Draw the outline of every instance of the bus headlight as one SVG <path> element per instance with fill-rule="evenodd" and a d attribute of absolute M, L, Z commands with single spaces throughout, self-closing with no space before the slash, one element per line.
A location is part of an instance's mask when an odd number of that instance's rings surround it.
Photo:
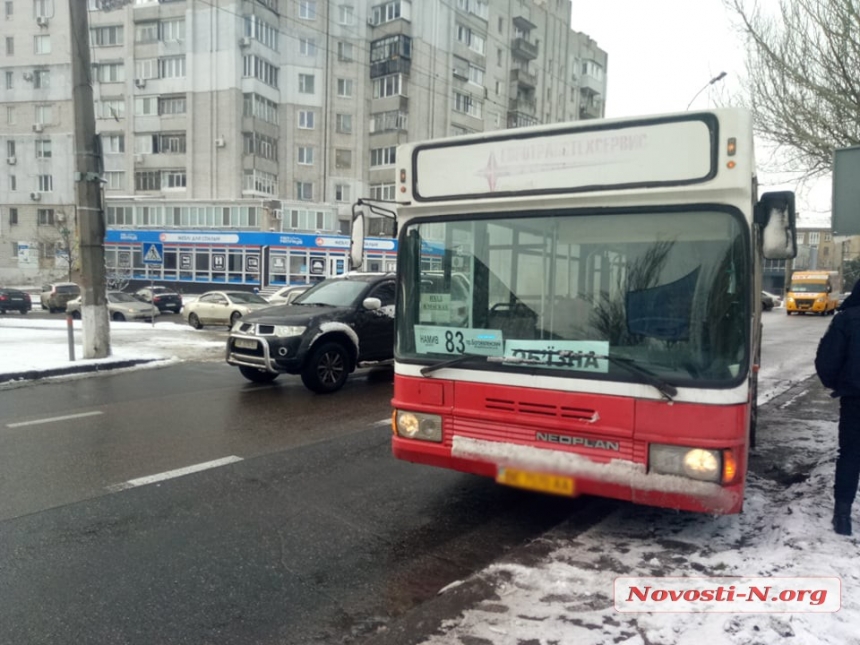
<path fill-rule="evenodd" d="M 442 442 L 442 421 L 441 416 L 437 415 L 405 411 L 397 411 L 395 421 L 395 430 L 399 436 L 406 438 L 438 442 Z"/>
<path fill-rule="evenodd" d="M 721 451 L 715 450 L 656 444 L 652 444 L 649 448 L 649 471 L 656 473 L 678 475 L 702 481 L 719 482 L 722 478 L 722 458 Z"/>

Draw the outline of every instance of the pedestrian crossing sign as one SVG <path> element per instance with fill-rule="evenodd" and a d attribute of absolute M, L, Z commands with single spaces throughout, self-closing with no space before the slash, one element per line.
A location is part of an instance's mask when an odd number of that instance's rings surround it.
<path fill-rule="evenodd" d="M 161 265 L 163 262 L 163 244 L 151 242 L 142 242 L 142 251 L 144 264 L 149 265 Z"/>

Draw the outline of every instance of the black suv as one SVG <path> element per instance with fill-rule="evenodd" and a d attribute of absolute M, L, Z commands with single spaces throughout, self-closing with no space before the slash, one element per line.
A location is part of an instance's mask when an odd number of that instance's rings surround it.
<path fill-rule="evenodd" d="M 227 343 L 226 359 L 229 364 L 238 366 L 243 376 L 254 382 L 270 382 L 282 373 L 300 374 L 306 388 L 319 393 L 334 392 L 343 386 L 349 374 L 358 367 L 393 361 L 395 284 L 395 275 L 391 273 L 352 273 L 347 275 L 326 279 L 299 296 L 292 304 L 269 307 L 244 317 L 232 327 Z"/>

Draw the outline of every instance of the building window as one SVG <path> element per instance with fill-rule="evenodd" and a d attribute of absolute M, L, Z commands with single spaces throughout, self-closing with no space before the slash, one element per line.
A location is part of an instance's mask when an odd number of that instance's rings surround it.
<path fill-rule="evenodd" d="M 38 55 L 51 54 L 51 44 L 50 35 L 45 34 L 43 35 L 38 35 L 34 37 L 34 54 Z"/>
<path fill-rule="evenodd" d="M 18 213 L 18 209 L 14 207 L 9 208 L 9 225 L 19 225 Z"/>
<path fill-rule="evenodd" d="M 348 134 L 352 133 L 353 129 L 352 114 L 345 114 L 341 113 L 336 115 L 336 131 L 339 133 Z"/>
<path fill-rule="evenodd" d="M 296 199 L 304 201 L 313 201 L 313 183 L 309 182 L 301 182 L 299 181 L 295 183 L 295 195 Z"/>
<path fill-rule="evenodd" d="M 300 54 L 304 56 L 315 56 L 317 52 L 317 49 L 315 40 L 306 38 L 301 38 L 299 42 L 300 46 Z"/>
<path fill-rule="evenodd" d="M 7 56 L 14 56 L 14 38 L 7 36 L 5 39 L 5 52 Z"/>
<path fill-rule="evenodd" d="M 124 44 L 124 29 L 121 24 L 116 26 L 104 26 L 90 29 L 91 43 L 92 46 L 115 46 Z"/>
<path fill-rule="evenodd" d="M 40 69 L 42 70 L 35 70 L 33 74 L 33 80 L 34 88 L 40 89 L 50 87 L 50 70 Z"/>
<path fill-rule="evenodd" d="M 144 43 L 157 42 L 158 38 L 158 22 L 140 22 L 135 25 L 135 42 L 140 43 Z"/>
<path fill-rule="evenodd" d="M 395 74 L 378 78 L 373 81 L 373 98 L 380 98 L 398 95 L 403 95 L 404 84 L 401 74 Z"/>
<path fill-rule="evenodd" d="M 299 110 L 299 128 L 303 130 L 314 130 L 314 114 L 313 110 Z"/>
<path fill-rule="evenodd" d="M 267 47 L 275 51 L 279 51 L 279 33 L 277 29 L 257 16 L 246 16 L 244 34 L 246 37 L 253 38 Z"/>
<path fill-rule="evenodd" d="M 411 49 L 412 41 L 411 37 L 400 34 L 392 35 L 376 40 L 371 43 L 370 57 L 371 63 L 383 62 L 397 58 L 402 58 L 411 59 Z"/>
<path fill-rule="evenodd" d="M 37 209 L 37 222 L 39 226 L 52 226 L 55 224 L 54 209 Z"/>
<path fill-rule="evenodd" d="M 6 123 L 9 125 L 14 125 L 16 122 L 16 112 L 14 106 L 6 106 Z"/>
<path fill-rule="evenodd" d="M 113 190 L 121 190 L 125 189 L 125 172 L 121 171 L 107 171 L 104 173 L 105 185 L 106 189 Z"/>
<path fill-rule="evenodd" d="M 371 152 L 371 167 L 395 165 L 396 146 L 390 146 L 388 147 L 372 149 Z"/>
<path fill-rule="evenodd" d="M 37 158 L 43 159 L 47 159 L 52 157 L 51 139 L 35 139 L 35 154 Z"/>
<path fill-rule="evenodd" d="M 352 62 L 354 59 L 354 48 L 352 43 L 342 41 L 337 42 L 337 52 L 338 60 L 342 62 Z"/>
<path fill-rule="evenodd" d="M 186 114 L 186 97 L 182 95 L 180 96 L 167 96 L 159 98 L 158 103 L 158 115 L 171 115 Z"/>
<path fill-rule="evenodd" d="M 485 36 L 481 35 L 466 26 L 457 24 L 456 29 L 456 37 L 457 41 L 466 46 L 471 50 L 482 55 L 485 53 Z"/>
<path fill-rule="evenodd" d="M 106 99 L 99 102 L 99 112 L 98 116 L 102 118 L 118 120 L 125 117 L 125 103 L 123 99 Z"/>
<path fill-rule="evenodd" d="M 16 191 L 17 189 L 17 180 L 16 175 L 12 174 L 10 175 L 9 176 L 9 185 L 10 191 Z"/>
<path fill-rule="evenodd" d="M 278 67 L 259 57 L 254 55 L 248 55 L 243 57 L 243 73 L 244 77 L 252 77 L 257 79 L 274 88 L 278 88 L 279 71 Z"/>
<path fill-rule="evenodd" d="M 137 116 L 158 115 L 158 108 L 159 98 L 152 96 L 148 97 L 135 97 L 135 115 Z"/>
<path fill-rule="evenodd" d="M 34 18 L 41 17 L 45 17 L 50 18 L 54 17 L 54 4 L 53 0 L 33 0 L 34 11 L 33 16 Z"/>
<path fill-rule="evenodd" d="M 355 6 L 347 5 L 340 5 L 338 8 L 338 23 L 342 25 L 354 25 L 356 21 Z"/>
<path fill-rule="evenodd" d="M 348 203 L 351 202 L 351 186 L 348 184 L 335 184 L 335 202 L 344 202 Z"/>
<path fill-rule="evenodd" d="M 816 232 L 809 232 L 808 236 L 809 240 L 809 245 L 813 246 L 819 244 L 820 236 L 820 232 L 814 231 Z"/>
<path fill-rule="evenodd" d="M 6 141 L 7 149 L 7 157 L 16 157 L 16 141 L 11 139 Z"/>
<path fill-rule="evenodd" d="M 482 114 L 482 103 L 474 99 L 472 96 L 455 91 L 454 94 L 454 103 L 453 110 L 463 113 L 476 118 L 481 118 Z"/>
<path fill-rule="evenodd" d="M 158 171 L 140 171 L 135 173 L 135 190 L 140 191 L 149 191 L 160 190 L 161 184 L 161 173 Z"/>
<path fill-rule="evenodd" d="M 99 82 L 121 82 L 125 81 L 124 63 L 120 62 L 113 62 L 109 63 L 100 63 L 93 66 L 93 78 Z"/>
<path fill-rule="evenodd" d="M 335 167 L 338 169 L 350 169 L 352 166 L 352 151 L 348 149 L 335 149 Z"/>
<path fill-rule="evenodd" d="M 407 124 L 408 114 L 401 111 L 396 110 L 384 112 L 376 113 L 371 116 L 370 129 L 370 133 L 405 130 L 407 129 Z"/>
<path fill-rule="evenodd" d="M 403 14 L 403 8 L 401 4 L 401 0 L 395 0 L 372 7 L 370 16 L 370 20 L 374 25 L 378 25 L 398 19 L 402 17 L 409 18 Z"/>
<path fill-rule="evenodd" d="M 184 17 L 178 19 L 164 20 L 159 23 L 159 40 L 162 42 L 182 42 L 185 38 L 185 28 L 186 26 Z"/>
<path fill-rule="evenodd" d="M 395 184 L 374 184 L 370 186 L 370 195 L 371 199 L 393 201 L 395 198 Z"/>
<path fill-rule="evenodd" d="M 244 178 L 244 190 L 250 192 L 268 195 L 275 195 L 277 190 L 277 175 L 254 169 L 256 170 L 246 170 Z"/>
<path fill-rule="evenodd" d="M 158 62 L 159 78 L 184 78 L 186 75 L 186 61 L 185 56 L 170 57 L 160 58 Z"/>
<path fill-rule="evenodd" d="M 313 165 L 314 161 L 314 148 L 310 146 L 299 146 L 298 151 L 297 160 L 299 165 Z"/>
<path fill-rule="evenodd" d="M 353 95 L 354 87 L 354 83 L 352 79 L 348 79 L 338 78 L 337 81 L 337 96 L 343 98 L 351 98 Z"/>
<path fill-rule="evenodd" d="M 300 0 L 299 5 L 299 18 L 306 20 L 316 20 L 317 4 L 315 0 Z"/>
<path fill-rule="evenodd" d="M 5 71 L 5 89 L 9 90 L 13 89 L 13 85 L 14 73 L 11 71 Z"/>
<path fill-rule="evenodd" d="M 313 94 L 314 92 L 315 79 L 314 75 L 308 74 L 299 74 L 299 92 L 306 94 Z"/>
<path fill-rule="evenodd" d="M 176 170 L 166 170 L 162 171 L 161 181 L 162 189 L 177 189 L 186 188 L 186 172 L 183 168 Z"/>
<path fill-rule="evenodd" d="M 243 116 L 255 118 L 277 125 L 279 121 L 278 118 L 278 107 L 276 103 L 257 94 L 245 94 L 243 97 Z"/>
<path fill-rule="evenodd" d="M 39 174 L 38 179 L 37 187 L 38 192 L 53 192 L 53 179 L 52 175 L 48 174 Z"/>

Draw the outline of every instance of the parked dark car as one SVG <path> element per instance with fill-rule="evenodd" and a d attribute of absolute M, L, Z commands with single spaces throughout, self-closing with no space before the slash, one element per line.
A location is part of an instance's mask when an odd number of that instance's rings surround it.
<path fill-rule="evenodd" d="M 4 314 L 8 311 L 17 311 L 24 315 L 32 309 L 32 304 L 30 295 L 24 291 L 8 288 L 0 288 L 0 313 Z"/>
<path fill-rule="evenodd" d="M 227 343 L 226 359 L 229 364 L 237 366 L 244 377 L 255 382 L 270 382 L 283 373 L 300 375 L 305 386 L 318 393 L 335 392 L 343 386 L 349 374 L 358 367 L 391 362 L 393 358 L 394 327 L 395 275 L 391 273 L 354 273 L 324 280 L 299 296 L 292 304 L 275 306 L 245 316 L 232 327 Z"/>
<path fill-rule="evenodd" d="M 155 305 L 160 312 L 171 311 L 178 314 L 182 308 L 182 299 L 181 295 L 172 289 L 162 286 L 153 286 L 139 289 L 134 293 L 134 297 L 144 302 Z"/>

